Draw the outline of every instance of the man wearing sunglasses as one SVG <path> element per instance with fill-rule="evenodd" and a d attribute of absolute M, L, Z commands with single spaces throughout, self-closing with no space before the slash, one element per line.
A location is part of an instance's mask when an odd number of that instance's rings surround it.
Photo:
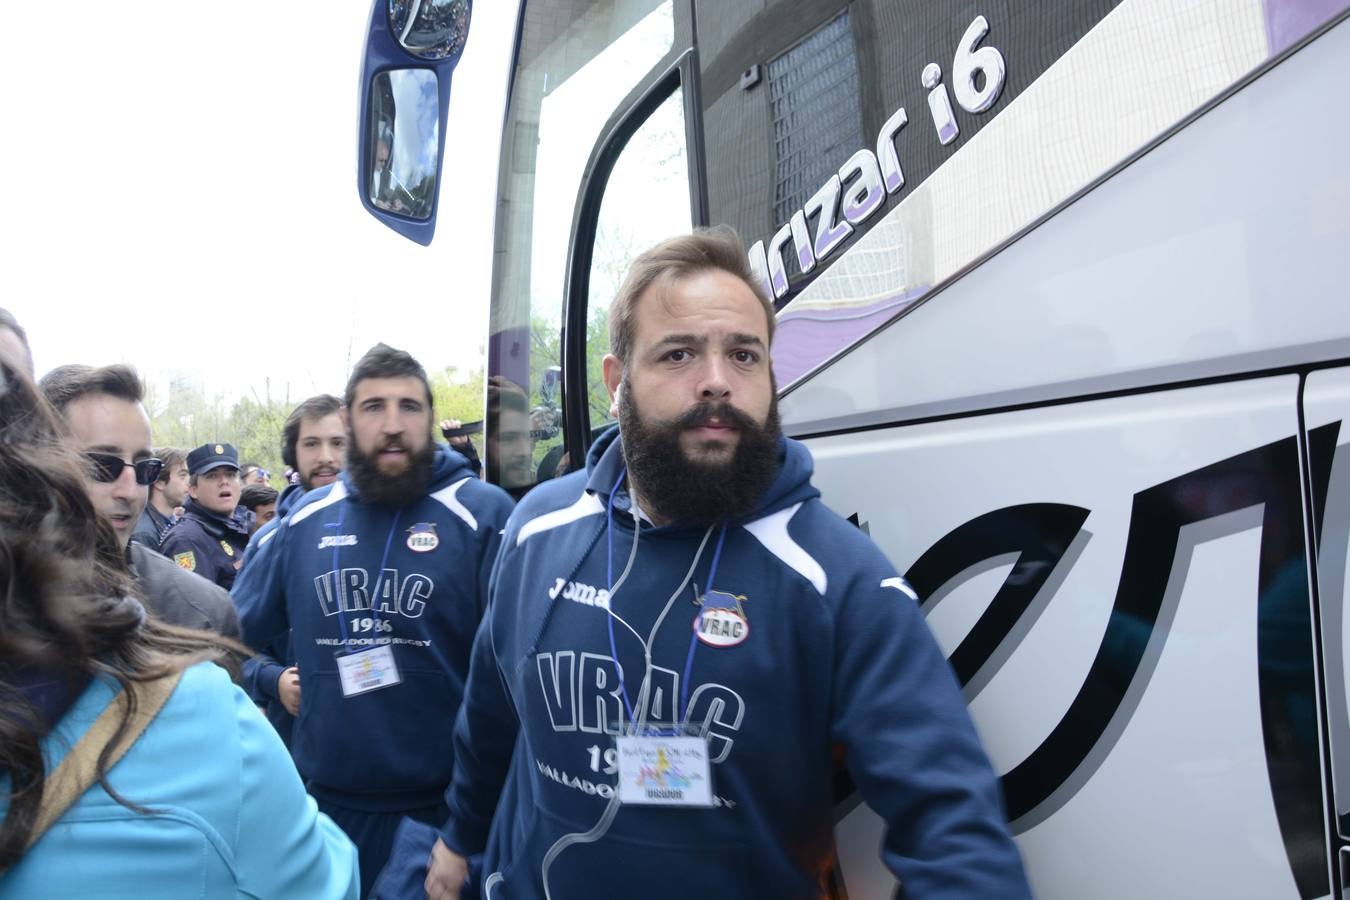
<path fill-rule="evenodd" d="M 152 455 L 150 423 L 143 405 L 143 387 L 134 369 L 121 365 L 94 368 L 82 365 L 66 365 L 50 371 L 41 381 L 42 391 L 64 420 L 71 443 L 87 460 L 86 491 L 95 509 L 109 521 L 127 556 L 127 564 L 151 610 L 165 622 L 214 631 L 234 637 L 240 635 L 237 614 L 225 591 L 180 569 L 164 556 L 130 540 L 148 500 L 150 487 L 162 470 L 162 461 Z"/>
<path fill-rule="evenodd" d="M 161 545 L 161 552 L 183 568 L 197 573 L 225 589 L 229 590 L 243 561 L 245 549 L 250 539 L 246 511 L 238 508 L 242 486 L 237 452 L 232 444 L 221 442 L 209 442 L 192 450 L 187 457 L 190 496 L 181 519 L 168 530 Z"/>

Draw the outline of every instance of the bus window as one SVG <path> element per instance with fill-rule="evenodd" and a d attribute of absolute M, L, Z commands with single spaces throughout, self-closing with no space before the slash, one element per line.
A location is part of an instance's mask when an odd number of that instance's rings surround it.
<path fill-rule="evenodd" d="M 568 248 L 576 201 L 590 154 L 614 111 L 651 69 L 668 55 L 675 43 L 675 19 L 671 0 L 634 2 L 597 0 L 576 4 L 569 16 L 535 15 L 525 12 L 502 147 L 488 359 L 486 475 L 494 482 L 519 494 L 538 480 L 560 474 L 564 464 L 562 398 L 558 385 Z"/>
<path fill-rule="evenodd" d="M 593 431 L 606 427 L 616 421 L 610 414 L 610 400 L 603 381 L 601 363 L 609 348 L 607 322 L 608 309 L 633 259 L 643 250 L 668 237 L 689 231 L 692 226 L 682 89 L 677 88 L 634 133 L 620 155 L 606 185 L 602 200 L 593 249 L 587 310 L 586 350 L 589 421 Z"/>

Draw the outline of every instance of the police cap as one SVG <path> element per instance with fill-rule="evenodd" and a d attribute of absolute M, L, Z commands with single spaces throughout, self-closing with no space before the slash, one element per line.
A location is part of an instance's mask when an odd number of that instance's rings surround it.
<path fill-rule="evenodd" d="M 195 448 L 187 454 L 187 467 L 191 476 L 196 476 L 221 467 L 239 468 L 238 455 L 235 447 L 228 443 L 208 443 Z"/>

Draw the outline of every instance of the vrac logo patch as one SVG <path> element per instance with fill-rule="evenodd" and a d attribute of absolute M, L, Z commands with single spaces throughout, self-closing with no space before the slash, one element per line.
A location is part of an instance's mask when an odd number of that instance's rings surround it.
<path fill-rule="evenodd" d="M 407 547 L 415 552 L 428 552 L 434 550 L 439 544 L 439 540 L 434 523 L 426 522 L 413 524 L 408 530 Z"/>
<path fill-rule="evenodd" d="M 743 605 L 748 597 L 720 591 L 709 591 L 703 595 L 700 613 L 694 618 L 693 627 L 699 640 L 707 645 L 720 648 L 733 647 L 745 641 L 749 633 L 749 626 Z"/>

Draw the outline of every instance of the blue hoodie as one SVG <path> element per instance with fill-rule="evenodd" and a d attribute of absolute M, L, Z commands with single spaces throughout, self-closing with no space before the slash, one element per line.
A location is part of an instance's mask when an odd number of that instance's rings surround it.
<path fill-rule="evenodd" d="M 265 706 L 267 719 L 276 729 L 286 746 L 290 747 L 294 719 L 281 703 L 278 691 L 279 678 L 289 664 L 282 661 L 293 659 L 288 638 L 273 646 L 253 646 L 257 655 L 244 662 L 241 671 L 242 686 L 254 701 Z M 238 575 L 231 589 L 232 598 L 242 596 L 257 588 L 247 583 L 252 579 L 265 577 L 267 563 L 251 568 L 251 564 L 266 553 L 261 549 L 268 543 L 282 520 L 296 507 L 307 491 L 299 483 L 288 485 L 278 499 L 275 518 L 260 528 L 253 536 L 245 552 Z"/>
<path fill-rule="evenodd" d="M 488 576 L 512 502 L 504 492 L 473 477 L 461 455 L 437 446 L 427 495 L 402 509 L 364 502 L 346 471 L 337 483 L 309 492 L 266 541 L 235 596 L 246 642 L 255 647 L 283 647 L 288 632 L 301 679 L 301 703 L 292 738 L 292 754 L 312 793 L 349 808 L 376 811 L 400 810 L 439 804 L 452 772 L 451 731 L 467 674 L 472 639 L 481 617 Z M 334 655 L 346 646 L 357 651 L 378 644 L 391 646 L 402 682 L 344 699 Z"/>
<path fill-rule="evenodd" d="M 472 674 L 455 731 L 456 766 L 442 839 L 463 856 L 485 850 L 485 897 L 543 898 L 541 864 L 548 857 L 552 897 L 799 898 L 822 896 L 833 857 L 832 751 L 840 746 L 863 797 L 888 824 L 882 858 L 915 898 L 1029 897 L 1021 860 L 1004 822 L 998 782 L 976 736 L 952 672 L 923 621 L 914 593 L 866 535 L 823 506 L 812 484 L 810 452 L 793 440 L 780 441 L 780 470 L 755 513 L 725 530 L 641 524 L 632 572 L 611 596 L 634 547 L 635 521 L 627 492 L 617 488 L 610 525 L 606 509 L 623 470 L 622 445 L 614 429 L 592 447 L 586 470 L 543 485 L 526 497 L 509 520 L 490 590 L 490 609 L 475 644 Z M 631 722 L 630 702 L 642 719 L 641 687 L 646 669 L 641 638 L 616 621 L 611 644 L 607 607 L 645 639 L 692 567 L 692 581 L 679 590 L 652 643 L 652 676 L 645 721 L 652 724 L 693 723 L 708 737 L 715 806 L 704 810 L 622 805 L 595 842 L 558 840 L 597 827 L 614 792 L 613 735 Z"/>

